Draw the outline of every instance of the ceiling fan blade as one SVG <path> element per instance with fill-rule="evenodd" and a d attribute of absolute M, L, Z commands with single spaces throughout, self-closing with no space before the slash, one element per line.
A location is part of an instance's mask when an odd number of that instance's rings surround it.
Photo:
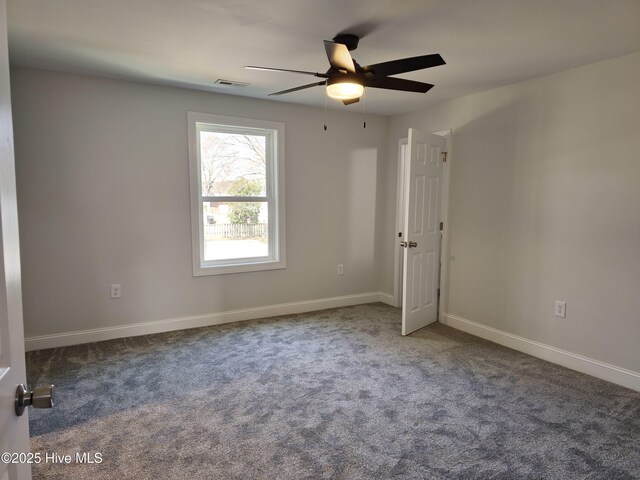
<path fill-rule="evenodd" d="M 352 34 L 357 36 L 361 39 L 366 36 L 370 34 L 374 31 L 380 27 L 381 23 L 379 20 L 371 19 L 372 20 L 365 21 L 355 24 L 353 24 L 347 28 L 341 30 L 339 34 Z"/>
<path fill-rule="evenodd" d="M 301 86 L 285 90 L 269 94 L 268 96 L 275 96 L 293 92 L 313 87 L 318 86 L 325 85 L 327 81 L 321 81 L 323 82 L 318 82 Z"/>
<path fill-rule="evenodd" d="M 301 74 L 310 75 L 315 76 L 321 78 L 328 78 L 328 75 L 324 74 L 325 73 L 314 72 L 295 70 L 275 68 L 268 67 L 252 66 L 246 66 L 243 68 L 248 69 L 264 71 L 285 72 Z"/>
<path fill-rule="evenodd" d="M 446 64 L 442 57 L 438 54 L 429 54 L 431 55 L 426 55 L 395 60 L 362 67 L 363 71 L 366 73 L 371 73 L 377 77 L 393 75 L 429 68 Z"/>
<path fill-rule="evenodd" d="M 344 105 L 348 105 L 353 104 L 359 102 L 360 99 L 359 98 L 356 98 L 352 99 L 342 100 L 342 101 Z"/>
<path fill-rule="evenodd" d="M 350 73 L 355 73 L 355 65 L 347 47 L 343 44 L 325 40 L 324 43 L 327 56 L 332 67 L 339 70 L 344 70 Z"/>
<path fill-rule="evenodd" d="M 431 89 L 434 85 L 400 78 L 386 77 L 380 78 L 376 77 L 374 78 L 364 78 L 364 86 L 367 87 L 403 91 L 425 93 Z"/>

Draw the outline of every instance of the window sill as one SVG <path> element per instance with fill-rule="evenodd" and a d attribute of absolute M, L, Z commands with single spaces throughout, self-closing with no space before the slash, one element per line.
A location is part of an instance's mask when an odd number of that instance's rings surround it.
<path fill-rule="evenodd" d="M 247 263 L 222 265 L 202 266 L 194 268 L 193 275 L 194 277 L 205 276 L 229 274 L 255 272 L 268 270 L 285 269 L 286 267 L 286 263 L 283 259 L 279 261 L 270 261 Z"/>

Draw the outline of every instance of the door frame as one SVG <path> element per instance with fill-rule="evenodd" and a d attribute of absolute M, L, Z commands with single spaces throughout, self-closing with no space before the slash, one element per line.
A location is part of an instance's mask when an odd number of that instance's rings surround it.
<path fill-rule="evenodd" d="M 403 232 L 404 228 L 404 215 L 405 207 L 404 203 L 405 189 L 405 172 L 406 158 L 405 154 L 408 143 L 408 137 L 403 137 L 398 140 L 396 204 L 396 214 L 394 236 L 394 299 L 395 307 L 400 308 L 402 304 L 403 268 L 403 249 L 399 246 L 399 242 L 405 239 L 399 237 L 399 232 Z"/>
<path fill-rule="evenodd" d="M 441 241 L 439 286 L 440 290 L 438 313 L 438 321 L 448 310 L 449 258 L 449 211 L 450 169 L 453 153 L 453 133 L 452 129 L 431 132 L 445 138 L 446 142 L 447 162 L 443 164 L 443 183 L 441 193 L 441 219 L 444 224 Z M 404 239 L 404 233 L 403 228 L 405 207 L 404 203 L 405 189 L 406 156 L 402 153 L 406 152 L 406 146 L 408 142 L 408 137 L 403 137 L 398 140 L 397 173 L 396 206 L 396 213 L 394 237 L 394 292 L 395 306 L 399 309 L 402 305 L 403 279 L 403 250 L 398 243 Z M 403 238 L 398 237 L 399 232 L 403 232 Z"/>

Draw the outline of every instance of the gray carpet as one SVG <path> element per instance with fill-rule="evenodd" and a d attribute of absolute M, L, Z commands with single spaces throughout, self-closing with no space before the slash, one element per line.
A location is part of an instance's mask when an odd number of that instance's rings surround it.
<path fill-rule="evenodd" d="M 640 479 L 640 394 L 519 353 L 434 323 L 409 337 L 400 337 L 400 312 L 380 303 L 305 314 L 33 352 L 27 355 L 29 385 L 56 383 L 59 401 L 54 410 L 31 410 L 32 452 L 102 452 L 104 460 L 100 465 L 34 464 L 34 478 L 121 479 L 511 479 Z"/>

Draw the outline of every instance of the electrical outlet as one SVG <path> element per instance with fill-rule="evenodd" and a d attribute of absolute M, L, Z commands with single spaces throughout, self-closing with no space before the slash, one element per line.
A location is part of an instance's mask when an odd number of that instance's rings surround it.
<path fill-rule="evenodd" d="M 561 318 L 566 318 L 566 302 L 562 301 L 556 301 L 555 304 L 555 316 Z"/>
<path fill-rule="evenodd" d="M 343 265 L 344 264 L 338 264 L 337 267 L 337 274 L 338 276 L 342 276 L 344 274 Z"/>
<path fill-rule="evenodd" d="M 111 298 L 114 299 L 121 298 L 121 284 L 111 284 Z"/>

